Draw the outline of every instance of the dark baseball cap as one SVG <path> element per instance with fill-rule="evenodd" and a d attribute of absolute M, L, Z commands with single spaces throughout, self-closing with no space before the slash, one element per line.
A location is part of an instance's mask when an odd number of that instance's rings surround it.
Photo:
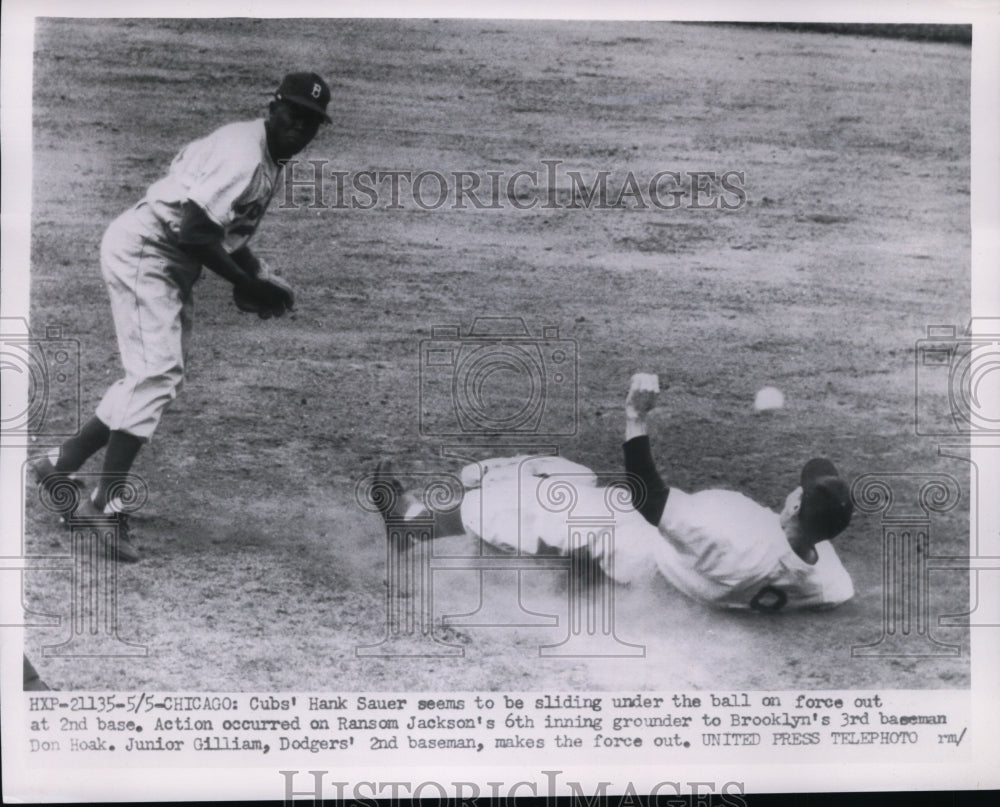
<path fill-rule="evenodd" d="M 327 84 L 318 74 L 310 72 L 287 73 L 275 94 L 276 98 L 306 109 L 314 113 L 328 123 L 332 122 L 326 110 L 331 96 L 331 92 Z"/>
<path fill-rule="evenodd" d="M 834 538 L 848 526 L 853 512 L 853 506 L 848 485 L 839 474 L 833 463 L 826 458 L 815 458 L 808 461 L 802 469 L 800 481 L 803 491 L 799 514 L 799 519 L 805 533 L 810 537 L 820 539 Z"/>

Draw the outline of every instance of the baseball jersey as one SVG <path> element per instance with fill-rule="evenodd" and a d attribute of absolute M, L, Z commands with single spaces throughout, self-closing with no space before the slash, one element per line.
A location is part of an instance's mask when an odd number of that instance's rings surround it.
<path fill-rule="evenodd" d="M 224 230 L 223 246 L 230 254 L 245 245 L 254 233 L 268 206 L 277 186 L 282 167 L 271 158 L 268 150 L 263 118 L 258 120 L 228 124 L 206 136 L 187 145 L 174 158 L 167 174 L 148 188 L 145 200 L 156 216 L 175 236 L 179 234 L 184 202 L 191 201 L 200 206 L 211 220 Z"/>
<path fill-rule="evenodd" d="M 829 541 L 818 542 L 815 547 L 818 558 L 815 564 L 808 564 L 793 551 L 781 526 L 779 515 L 737 492 L 724 490 L 707 490 L 692 494 L 671 487 L 659 525 L 661 540 L 655 544 L 653 554 L 661 574 L 678 589 L 696 599 L 721 607 L 779 610 L 785 608 L 832 607 L 850 599 L 854 593 L 852 581 Z"/>
<path fill-rule="evenodd" d="M 808 565 L 790 547 L 777 514 L 737 492 L 711 489 L 693 495 L 672 487 L 660 523 L 655 527 L 629 505 L 623 488 L 602 488 L 592 470 L 559 457 L 521 457 L 470 463 L 461 473 L 466 492 L 461 511 L 466 531 L 503 550 L 523 554 L 565 554 L 576 545 L 586 544 L 605 572 L 621 583 L 643 579 L 652 564 L 670 584 L 690 597 L 714 606 L 772 611 L 784 608 L 832 607 L 853 597 L 852 582 L 828 540 L 816 544 L 818 562 Z M 613 526 L 613 541 L 605 539 L 608 524 Z M 574 530 L 578 536 L 575 545 L 570 537 Z"/>

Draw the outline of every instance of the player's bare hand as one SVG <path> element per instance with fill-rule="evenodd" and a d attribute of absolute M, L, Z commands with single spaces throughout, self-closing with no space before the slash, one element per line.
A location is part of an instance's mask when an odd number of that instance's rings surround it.
<path fill-rule="evenodd" d="M 632 376 L 625 406 L 627 418 L 642 418 L 657 405 L 658 395 L 660 391 L 658 378 L 657 374 L 637 373 Z"/>

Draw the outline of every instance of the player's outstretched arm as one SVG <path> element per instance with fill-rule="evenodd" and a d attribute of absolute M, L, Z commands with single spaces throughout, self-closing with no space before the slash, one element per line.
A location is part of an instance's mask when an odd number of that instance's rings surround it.
<path fill-rule="evenodd" d="M 659 388 L 658 375 L 641 373 L 632 376 L 625 406 L 625 469 L 631 480 L 630 488 L 634 506 L 650 524 L 658 525 L 664 510 L 669 490 L 656 469 L 652 456 L 647 427 L 647 415 L 656 405 Z"/>

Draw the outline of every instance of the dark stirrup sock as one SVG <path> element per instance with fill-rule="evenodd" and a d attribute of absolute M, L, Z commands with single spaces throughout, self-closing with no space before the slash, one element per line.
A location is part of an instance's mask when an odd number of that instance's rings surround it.
<path fill-rule="evenodd" d="M 656 468 L 652 457 L 649 436 L 644 435 L 630 439 L 624 443 L 625 471 L 634 477 L 627 483 L 632 496 L 633 504 L 636 508 L 650 524 L 658 525 L 663 513 L 670 489 L 665 485 Z"/>
<path fill-rule="evenodd" d="M 23 689 L 26 691 L 45 691 L 51 689 L 40 678 L 36 670 L 25 655 L 23 658 Z"/>
<path fill-rule="evenodd" d="M 111 431 L 105 456 L 102 476 L 95 492 L 94 503 L 99 508 L 104 508 L 107 503 L 109 489 L 114 485 L 119 484 L 126 479 L 134 461 L 144 441 L 140 438 L 126 432 L 117 431 Z"/>
<path fill-rule="evenodd" d="M 77 435 L 66 440 L 60 448 L 58 459 L 54 464 L 56 472 L 63 473 L 72 473 L 80 469 L 89 458 L 108 443 L 110 431 L 107 425 L 94 415 L 83 427 Z"/>

